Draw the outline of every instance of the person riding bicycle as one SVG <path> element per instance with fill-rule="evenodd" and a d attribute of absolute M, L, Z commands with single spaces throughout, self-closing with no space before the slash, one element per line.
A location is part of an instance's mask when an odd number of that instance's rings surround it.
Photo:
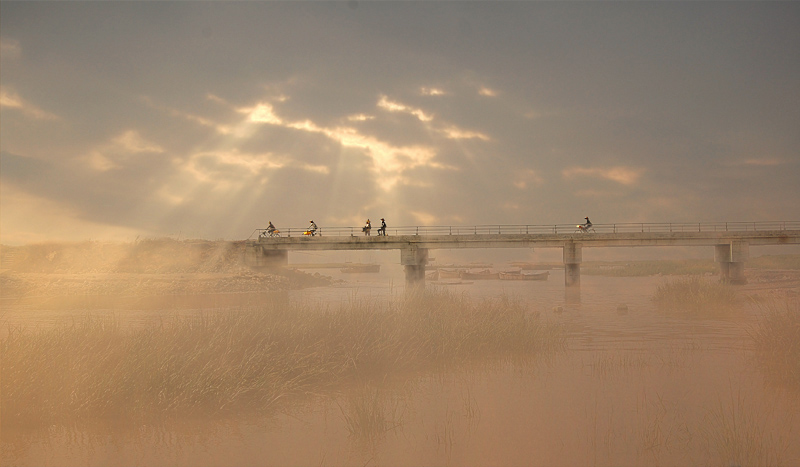
<path fill-rule="evenodd" d="M 269 236 L 273 236 L 277 230 L 270 220 L 269 223 L 269 225 L 267 229 L 267 234 L 268 232 Z"/>
<path fill-rule="evenodd" d="M 384 218 L 381 218 L 381 226 L 378 230 L 378 235 L 381 235 L 386 236 L 386 230 L 387 226 Z"/>
<path fill-rule="evenodd" d="M 590 228 L 593 226 L 592 222 L 590 221 L 588 217 L 585 217 L 586 222 L 583 225 L 584 229 L 588 230 Z"/>
<path fill-rule="evenodd" d="M 369 219 L 367 219 L 366 224 L 362 229 L 363 233 L 364 231 L 365 236 L 367 236 L 371 235 L 371 223 Z"/>
<path fill-rule="evenodd" d="M 315 236 L 315 233 L 317 229 L 317 226 L 313 220 L 311 220 L 310 223 L 310 225 L 307 230 L 313 236 Z"/>

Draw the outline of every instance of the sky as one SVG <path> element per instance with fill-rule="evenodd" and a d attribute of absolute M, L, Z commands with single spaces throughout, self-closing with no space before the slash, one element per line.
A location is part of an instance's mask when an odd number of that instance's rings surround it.
<path fill-rule="evenodd" d="M 62 240 L 131 240 L 140 236 L 242 240 L 271 221 L 279 228 L 305 227 L 312 218 L 319 226 L 356 226 L 385 217 L 390 226 L 502 224 L 572 224 L 589 216 L 595 224 L 638 222 L 712 222 L 800 220 L 800 2 L 392 2 L 69 2 L 2 1 L 0 10 L 0 242 L 9 245 Z"/>

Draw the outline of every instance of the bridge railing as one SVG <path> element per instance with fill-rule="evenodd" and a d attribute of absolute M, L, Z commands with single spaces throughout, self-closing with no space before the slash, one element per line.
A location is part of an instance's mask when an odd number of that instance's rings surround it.
<path fill-rule="evenodd" d="M 594 224 L 587 235 L 594 233 L 662 233 L 695 232 L 710 232 L 777 231 L 800 230 L 800 221 L 762 221 L 760 222 L 724 222 L 702 223 L 622 223 Z M 408 226 L 388 227 L 386 232 L 389 236 L 412 235 L 440 236 L 445 235 L 477 235 L 546 234 L 583 234 L 576 224 L 530 225 L 485 224 L 470 226 Z M 339 237 L 364 236 L 363 227 L 328 227 L 320 226 L 314 236 Z M 305 236 L 306 228 L 280 229 L 280 236 L 287 237 Z M 254 230 L 250 237 L 269 237 L 266 229 L 261 228 Z M 370 232 L 372 236 L 378 235 L 378 228 L 373 226 Z"/>

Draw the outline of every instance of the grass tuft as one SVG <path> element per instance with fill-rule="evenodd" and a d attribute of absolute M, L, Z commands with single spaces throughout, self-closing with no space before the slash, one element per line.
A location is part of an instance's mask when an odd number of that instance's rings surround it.
<path fill-rule="evenodd" d="M 345 422 L 346 427 L 351 438 L 366 441 L 375 441 L 381 438 L 385 433 L 402 425 L 402 420 L 400 416 L 396 400 L 390 401 L 378 388 L 368 385 L 363 385 L 354 391 L 350 392 L 345 405 L 338 404 Z"/>

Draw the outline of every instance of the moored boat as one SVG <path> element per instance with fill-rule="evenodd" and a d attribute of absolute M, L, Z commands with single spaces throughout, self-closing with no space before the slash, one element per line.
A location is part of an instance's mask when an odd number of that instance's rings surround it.
<path fill-rule="evenodd" d="M 500 272 L 498 277 L 502 280 L 525 280 L 546 281 L 549 276 L 549 271 L 538 273 L 532 273 L 510 272 Z"/>
<path fill-rule="evenodd" d="M 461 279 L 460 273 L 461 275 L 462 270 L 458 269 L 438 269 L 439 279 Z"/>
<path fill-rule="evenodd" d="M 472 280 L 490 280 L 499 278 L 499 272 L 493 272 L 488 269 L 484 269 L 480 270 L 465 271 L 461 272 L 460 277 L 461 279 Z"/>

